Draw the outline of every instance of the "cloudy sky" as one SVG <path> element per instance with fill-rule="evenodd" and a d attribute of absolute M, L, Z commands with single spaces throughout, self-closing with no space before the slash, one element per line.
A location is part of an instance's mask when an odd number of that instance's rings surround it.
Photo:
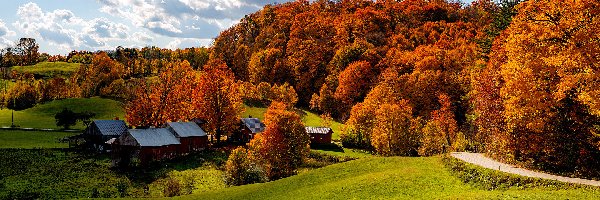
<path fill-rule="evenodd" d="M 55 54 L 65 54 L 72 50 L 86 50 L 113 49 L 117 46 L 138 47 L 153 45 L 161 47 L 174 48 L 198 46 L 207 46 L 218 33 L 240 20 L 244 15 L 257 11 L 267 3 L 285 2 L 290 0 L 39 0 L 35 1 L 3 0 L 0 4 L 0 47 L 13 43 L 22 37 L 34 37 L 40 45 L 40 51 Z"/>
<path fill-rule="evenodd" d="M 52 54 L 66 54 L 72 50 L 100 50 L 113 49 L 117 46 L 132 47 L 154 46 L 170 48 L 182 48 L 196 46 L 208 46 L 219 32 L 238 22 L 244 15 L 257 11 L 266 4 L 287 2 L 292 0 L 2 0 L 0 4 L 0 48 L 12 44 L 22 37 L 31 37 L 36 39 L 40 45 L 40 51 Z M 463 0 L 463 2 L 470 2 L 473 0 Z"/>

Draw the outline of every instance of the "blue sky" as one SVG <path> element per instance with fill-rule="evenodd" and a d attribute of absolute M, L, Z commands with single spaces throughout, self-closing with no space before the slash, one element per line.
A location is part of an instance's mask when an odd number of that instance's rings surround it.
<path fill-rule="evenodd" d="M 40 45 L 40 51 L 52 54 L 65 54 L 73 50 L 98 50 L 113 49 L 117 46 L 132 47 L 141 47 L 151 45 L 168 48 L 182 48 L 196 46 L 208 46 L 219 32 L 238 22 L 245 15 L 257 11 L 266 4 L 273 3 L 282 3 L 292 0 L 36 0 L 5 0 L 0 3 L 0 48 L 13 43 L 22 37 L 34 37 Z"/>

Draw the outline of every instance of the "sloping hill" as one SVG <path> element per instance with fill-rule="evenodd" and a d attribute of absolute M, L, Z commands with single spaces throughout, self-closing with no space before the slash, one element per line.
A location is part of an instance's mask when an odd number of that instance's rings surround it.
<path fill-rule="evenodd" d="M 82 65 L 78 63 L 56 62 L 41 62 L 34 65 L 26 66 L 15 66 L 11 68 L 11 69 L 20 73 L 30 73 L 35 75 L 36 77 L 41 78 L 64 77 L 68 77 L 78 69 Z"/>
<path fill-rule="evenodd" d="M 454 176 L 444 167 L 440 157 L 392 157 L 388 158 L 375 157 L 356 160 L 329 166 L 291 177 L 271 182 L 234 187 L 209 192 L 198 195 L 182 196 L 176 199 L 482 199 L 515 198 L 556 199 L 589 199 L 600 196 L 600 190 L 584 189 L 556 190 L 541 188 L 525 189 L 512 188 L 507 190 L 486 191 L 464 183 Z"/>
<path fill-rule="evenodd" d="M 120 102 L 108 99 L 95 97 L 93 98 L 76 98 L 52 101 L 43 104 L 39 104 L 32 108 L 14 112 L 15 124 L 27 128 L 51 128 L 55 129 L 60 128 L 55 125 L 55 120 L 54 115 L 59 112 L 64 108 L 68 108 L 75 112 L 81 112 L 86 111 L 96 113 L 95 119 L 111 119 L 118 117 L 124 120 L 124 111 Z M 11 109 L 2 109 L 0 112 L 0 126 L 11 126 Z M 79 129 L 83 129 L 83 125 L 80 123 L 71 128 Z"/>
<path fill-rule="evenodd" d="M 323 121 L 321 117 L 317 114 L 304 110 L 298 110 L 303 113 L 301 114 L 302 120 L 306 126 L 322 126 Z M 250 116 L 258 118 L 262 120 L 264 119 L 264 114 L 268 108 L 260 107 L 252 107 L 245 104 L 245 111 L 239 115 L 241 117 L 246 117 Z M 338 122 L 331 120 L 331 127 L 334 132 L 331 139 L 335 140 L 340 139 L 341 127 L 342 129 L 342 124 Z"/>

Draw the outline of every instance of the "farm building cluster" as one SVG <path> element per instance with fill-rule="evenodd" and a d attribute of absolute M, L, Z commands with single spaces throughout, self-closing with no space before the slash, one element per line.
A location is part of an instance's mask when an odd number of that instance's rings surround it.
<path fill-rule="evenodd" d="M 85 146 L 99 152 L 110 152 L 113 156 L 113 164 L 122 166 L 135 162 L 142 164 L 146 164 L 152 161 L 156 161 L 168 159 L 198 151 L 208 148 L 209 143 L 207 134 L 201 127 L 205 122 L 201 120 L 193 120 L 190 122 L 169 122 L 158 128 L 136 129 L 130 129 L 123 120 L 94 120 L 85 130 L 81 137 L 85 138 Z M 247 143 L 257 134 L 265 131 L 266 127 L 259 119 L 251 118 L 240 118 L 240 129 L 227 138 L 231 142 Z M 310 134 L 311 144 L 322 144 L 331 143 L 331 136 L 333 132 L 330 128 L 320 127 L 305 127 L 306 131 Z"/>

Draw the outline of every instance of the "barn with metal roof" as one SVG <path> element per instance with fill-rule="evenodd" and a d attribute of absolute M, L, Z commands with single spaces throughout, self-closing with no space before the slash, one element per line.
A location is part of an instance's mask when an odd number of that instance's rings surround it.
<path fill-rule="evenodd" d="M 305 131 L 310 135 L 310 138 L 311 144 L 327 144 L 331 143 L 331 142 L 333 131 L 331 128 L 325 127 L 305 127 Z"/>
<path fill-rule="evenodd" d="M 264 132 L 266 128 L 265 124 L 261 122 L 258 118 L 254 118 L 251 117 L 247 118 L 241 118 L 241 122 L 239 131 L 238 131 L 229 139 L 233 141 L 245 143 L 250 141 L 254 136 L 255 135 Z"/>
<path fill-rule="evenodd" d="M 94 120 L 84 131 L 83 136 L 85 139 L 88 146 L 98 151 L 104 151 L 110 149 L 110 146 L 105 143 L 112 138 L 116 138 L 128 132 L 128 128 L 123 120 Z"/>
<path fill-rule="evenodd" d="M 180 154 L 186 154 L 193 151 L 197 151 L 205 149 L 208 145 L 208 137 L 206 132 L 194 122 L 168 122 L 165 127 L 174 134 L 179 140 L 181 144 L 177 147 Z"/>
<path fill-rule="evenodd" d="M 152 128 L 148 129 L 131 129 L 125 134 L 118 138 L 116 142 L 115 150 L 117 150 L 121 160 L 138 159 L 141 164 L 146 164 L 152 161 L 155 161 L 172 158 L 178 155 L 177 146 L 181 144 L 178 139 L 173 133 L 166 128 Z"/>

